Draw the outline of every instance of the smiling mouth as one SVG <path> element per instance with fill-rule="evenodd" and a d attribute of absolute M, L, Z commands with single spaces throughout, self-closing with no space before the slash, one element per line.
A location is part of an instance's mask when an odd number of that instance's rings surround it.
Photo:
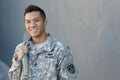
<path fill-rule="evenodd" d="M 39 30 L 35 29 L 31 29 L 30 31 L 35 33 L 36 32 Z"/>

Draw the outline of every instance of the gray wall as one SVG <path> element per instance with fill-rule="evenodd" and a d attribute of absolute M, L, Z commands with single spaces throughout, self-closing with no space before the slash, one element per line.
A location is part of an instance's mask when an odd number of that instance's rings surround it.
<path fill-rule="evenodd" d="M 47 31 L 51 33 L 53 35 L 58 39 L 67 44 L 71 47 L 71 49 L 78 72 L 77 80 L 119 80 L 120 78 L 120 61 L 120 51 L 119 47 L 120 43 L 119 44 L 120 39 L 119 35 L 120 35 L 119 27 L 120 23 L 120 0 L 32 0 L 21 0 L 15 1 L 17 0 L 8 1 L 10 0 L 2 1 L 4 0 L 0 1 L 0 19 L 1 17 L 0 24 L 0 32 L 1 36 L 0 43 L 1 44 L 0 49 L 0 57 L 4 62 L 10 66 L 11 62 L 11 59 L 15 46 L 22 41 L 22 38 L 25 31 L 24 26 L 23 15 L 24 9 L 27 5 L 32 3 L 38 5 L 46 11 L 49 22 L 49 23 L 47 27 Z"/>

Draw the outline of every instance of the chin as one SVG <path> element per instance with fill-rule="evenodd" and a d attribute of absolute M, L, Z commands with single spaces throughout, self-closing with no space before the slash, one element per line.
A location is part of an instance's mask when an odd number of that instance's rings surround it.
<path fill-rule="evenodd" d="M 38 35 L 31 35 L 33 36 L 31 37 L 38 38 Z"/>

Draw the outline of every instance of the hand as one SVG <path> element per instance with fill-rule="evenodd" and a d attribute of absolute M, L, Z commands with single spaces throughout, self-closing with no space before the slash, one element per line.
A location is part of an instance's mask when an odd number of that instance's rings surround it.
<path fill-rule="evenodd" d="M 18 57 L 18 61 L 21 61 L 23 56 L 25 56 L 23 55 L 28 53 L 28 47 L 26 46 L 22 46 L 19 50 Z"/>

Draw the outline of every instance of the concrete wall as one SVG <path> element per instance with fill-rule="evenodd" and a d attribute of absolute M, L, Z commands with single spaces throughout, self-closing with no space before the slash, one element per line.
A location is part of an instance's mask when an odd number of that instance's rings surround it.
<path fill-rule="evenodd" d="M 74 57 L 74 60 L 78 70 L 78 75 L 77 80 L 119 80 L 120 78 L 120 61 L 120 51 L 119 47 L 120 43 L 119 44 L 120 39 L 119 34 L 120 36 L 120 26 L 119 28 L 120 22 L 120 1 L 118 0 L 25 0 L 21 0 L 15 1 L 17 0 L 8 1 L 10 0 L 2 1 L 4 0 L 0 1 L 0 19 L 1 17 L 0 24 L 0 32 L 1 36 L 0 43 L 0 57 L 4 62 L 10 66 L 13 52 L 16 45 L 22 41 L 22 38 L 25 31 L 24 27 L 23 14 L 25 7 L 29 4 L 34 4 L 38 5 L 46 11 L 49 22 L 49 23 L 47 27 L 47 31 L 51 33 L 53 35 L 58 39 L 67 44 L 71 47 L 72 53 Z"/>

